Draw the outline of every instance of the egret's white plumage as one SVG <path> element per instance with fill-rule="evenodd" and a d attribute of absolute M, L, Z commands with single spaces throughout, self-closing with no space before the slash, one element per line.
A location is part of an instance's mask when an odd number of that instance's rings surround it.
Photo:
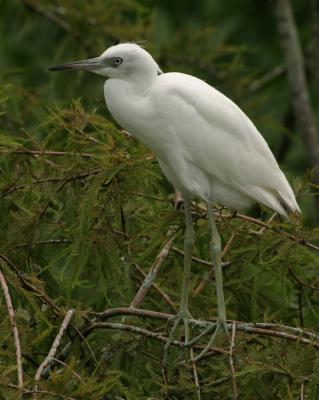
<path fill-rule="evenodd" d="M 61 65 L 50 69 L 55 70 L 85 69 L 109 78 L 104 85 L 105 100 L 111 113 L 119 125 L 151 149 L 156 155 L 161 168 L 171 183 L 183 193 L 186 222 L 184 250 L 184 273 L 180 309 L 165 347 L 163 361 L 166 365 L 168 348 L 172 342 L 179 322 L 183 321 L 185 329 L 185 344 L 189 343 L 189 334 L 188 323 L 190 316 L 188 309 L 189 280 L 194 238 L 190 197 L 197 197 L 206 201 L 211 235 L 211 258 L 214 266 L 218 316 L 217 323 L 212 325 L 215 331 L 207 346 L 200 355 L 195 357 L 195 361 L 207 352 L 221 327 L 227 331 L 226 312 L 223 291 L 221 259 L 221 244 L 216 225 L 211 203 L 216 202 L 237 209 L 241 209 L 254 202 L 262 203 L 282 215 L 287 216 L 287 212 L 300 212 L 293 192 L 267 144 L 250 119 L 229 99 L 208 84 L 192 76 L 180 73 L 162 73 L 159 67 L 150 54 L 136 44 L 126 43 L 109 48 L 100 57 Z"/>
<path fill-rule="evenodd" d="M 122 57 L 123 64 L 110 72 L 104 71 L 111 78 L 106 81 L 104 88 L 106 103 L 115 120 L 126 130 L 154 151 L 165 175 L 172 184 L 183 192 L 207 201 L 214 201 L 239 210 L 254 202 L 261 203 L 283 215 L 288 211 L 300 211 L 291 188 L 264 139 L 251 121 L 238 106 L 220 92 L 203 81 L 192 76 L 180 73 L 167 73 L 158 75 L 158 65 L 145 50 L 134 44 L 120 44 L 107 50 L 101 57 Z"/>

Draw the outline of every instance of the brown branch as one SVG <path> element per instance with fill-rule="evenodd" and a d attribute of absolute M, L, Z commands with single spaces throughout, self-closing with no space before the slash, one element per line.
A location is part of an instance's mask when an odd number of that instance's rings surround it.
<path fill-rule="evenodd" d="M 20 389 L 23 388 L 23 378 L 22 359 L 21 348 L 18 329 L 15 316 L 14 310 L 6 281 L 3 274 L 0 269 L 0 283 L 3 291 L 9 317 L 14 336 L 14 340 L 16 351 L 17 372 L 18 380 L 18 386 Z"/>
<path fill-rule="evenodd" d="M 131 308 L 111 308 L 106 310 L 99 313 L 92 312 L 88 313 L 95 316 L 95 319 L 91 322 L 95 322 L 97 320 L 104 320 L 114 316 L 125 315 L 127 315 L 145 317 L 156 319 L 168 320 L 169 318 L 173 317 L 173 315 L 156 311 L 147 310 L 143 309 Z"/>
<path fill-rule="evenodd" d="M 234 323 L 233 321 L 231 331 L 232 332 L 231 337 L 230 349 L 229 354 L 229 361 L 231 372 L 232 379 L 233 393 L 233 400 L 237 400 L 238 396 L 237 385 L 236 379 L 236 375 L 233 357 L 235 345 L 236 325 L 235 321 Z"/>
<path fill-rule="evenodd" d="M 157 256 L 155 261 L 145 278 L 143 282 L 131 303 L 129 307 L 135 308 L 139 307 L 143 301 L 149 290 L 154 283 L 155 279 L 156 279 L 162 265 L 166 259 L 172 246 L 173 241 L 176 235 L 172 235 L 174 236 L 167 240 L 163 247 Z"/>
<path fill-rule="evenodd" d="M 75 310 L 71 309 L 66 314 L 63 320 L 62 324 L 58 333 L 46 358 L 44 360 L 40 365 L 36 372 L 35 377 L 35 382 L 39 381 L 43 370 L 52 360 L 54 358 L 60 343 L 62 337 L 69 324 L 71 319 L 74 314 Z"/>

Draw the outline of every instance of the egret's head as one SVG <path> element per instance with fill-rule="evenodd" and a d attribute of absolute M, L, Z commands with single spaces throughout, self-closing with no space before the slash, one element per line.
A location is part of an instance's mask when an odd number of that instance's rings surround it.
<path fill-rule="evenodd" d="M 87 70 L 108 78 L 122 78 L 124 79 L 133 75 L 156 74 L 160 74 L 162 72 L 150 54 L 145 50 L 136 44 L 132 43 L 122 43 L 108 48 L 100 57 L 58 65 L 48 69 L 51 71 L 74 70 Z"/>

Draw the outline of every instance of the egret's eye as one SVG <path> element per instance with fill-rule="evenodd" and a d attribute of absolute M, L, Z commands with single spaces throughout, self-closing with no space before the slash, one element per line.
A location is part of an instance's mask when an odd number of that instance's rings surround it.
<path fill-rule="evenodd" d="M 116 67 L 120 65 L 121 63 L 122 65 L 123 59 L 119 57 L 115 57 L 113 60 L 113 66 Z"/>

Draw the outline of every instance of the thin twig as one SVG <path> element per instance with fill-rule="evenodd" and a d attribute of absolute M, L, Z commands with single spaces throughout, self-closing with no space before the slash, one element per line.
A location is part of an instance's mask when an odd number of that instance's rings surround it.
<path fill-rule="evenodd" d="M 288 270 L 291 275 L 296 282 L 301 286 L 303 286 L 316 291 L 319 291 L 319 287 L 314 286 L 306 282 L 296 275 L 296 273 L 291 269 L 293 268 L 289 267 Z"/>
<path fill-rule="evenodd" d="M 297 243 L 317 251 L 319 251 L 319 247 L 307 241 L 303 238 L 298 237 L 283 230 L 278 227 L 270 225 L 269 223 L 260 220 L 243 214 L 237 213 L 222 213 L 218 212 L 218 216 L 225 218 L 236 218 L 255 224 L 265 228 L 279 234 L 285 235 L 287 237 L 291 240 Z M 194 203 L 197 209 L 206 213 L 207 213 L 207 207 L 201 204 Z"/>
<path fill-rule="evenodd" d="M 142 284 L 136 294 L 129 307 L 138 308 L 140 306 L 148 292 L 151 287 L 156 279 L 162 265 L 166 259 L 172 246 L 173 241 L 176 235 L 172 235 L 174 236 L 167 240 L 163 247 L 157 256 L 155 261 L 146 276 Z"/>
<path fill-rule="evenodd" d="M 69 368 L 69 367 L 66 363 L 59 359 L 54 357 L 52 357 L 52 361 L 65 367 L 65 368 Z M 84 381 L 82 377 L 75 371 L 72 369 L 71 373 L 80 381 L 83 383 Z"/>
<path fill-rule="evenodd" d="M 44 360 L 40 365 L 36 372 L 35 377 L 35 382 L 39 381 L 43 370 L 52 360 L 54 358 L 65 330 L 68 326 L 71 319 L 75 311 L 74 309 L 70 309 L 66 314 L 64 318 L 59 331 L 46 358 Z"/>
<path fill-rule="evenodd" d="M 234 323 L 233 321 L 231 332 L 232 332 L 231 337 L 230 349 L 229 354 L 229 361 L 231 372 L 232 379 L 233 393 L 233 400 L 237 400 L 238 396 L 237 385 L 236 379 L 236 375 L 233 357 L 235 345 L 236 325 L 235 321 Z"/>
<path fill-rule="evenodd" d="M 0 193 L 0 197 L 3 197 L 16 191 L 21 189 L 30 188 L 35 184 L 49 183 L 51 182 L 55 183 L 56 182 L 62 182 L 55 191 L 56 194 L 59 191 L 69 182 L 84 179 L 98 174 L 103 169 L 99 168 L 93 170 L 87 171 L 83 173 L 75 175 L 72 175 L 68 177 L 54 177 L 41 179 L 32 181 L 31 183 L 25 184 L 20 184 L 11 186 L 5 189 Z"/>
<path fill-rule="evenodd" d="M 35 150 L 21 149 L 17 149 L 11 150 L 13 149 L 0 148 L 0 153 L 5 153 L 21 155 L 29 155 L 36 156 L 41 155 L 39 156 L 46 155 L 44 156 L 63 157 L 69 157 L 76 156 L 84 158 L 93 158 L 94 155 L 90 154 L 91 153 L 73 152 L 61 151 Z"/>
<path fill-rule="evenodd" d="M 6 281 L 3 274 L 0 269 L 0 282 L 4 295 L 5 300 L 10 321 L 13 332 L 16 351 L 17 372 L 18 380 L 18 386 L 20 389 L 23 388 L 23 378 L 22 359 L 21 348 L 18 329 L 16 322 L 14 310 Z"/>
<path fill-rule="evenodd" d="M 255 92 L 259 90 L 266 85 L 274 80 L 285 72 L 285 66 L 282 64 L 277 66 L 258 79 L 252 82 L 248 88 L 250 92 Z"/>
<path fill-rule="evenodd" d="M 64 400 L 76 400 L 75 398 L 67 396 L 57 393 L 49 391 L 43 390 L 34 390 L 22 389 L 23 393 L 28 395 L 31 394 L 40 394 L 52 396 L 57 397 Z M 16 389 L 20 389 L 19 388 L 17 385 L 11 384 L 6 385 L 10 388 Z"/>
<path fill-rule="evenodd" d="M 15 245 L 16 248 L 24 247 L 28 247 L 38 245 L 44 245 L 61 244 L 65 244 L 72 243 L 73 241 L 69 239 L 47 239 L 49 240 L 44 240 L 38 241 L 31 243 L 23 243 Z"/>
<path fill-rule="evenodd" d="M 208 267 L 211 267 L 212 265 L 213 264 L 209 261 L 199 258 L 195 256 L 192 256 L 192 261 L 196 262 L 196 263 L 204 265 Z M 174 252 L 183 256 L 184 256 L 184 251 L 174 246 L 170 249 Z M 222 266 L 224 267 L 227 266 L 228 266 L 232 263 L 229 261 L 225 262 L 222 262 Z"/>
<path fill-rule="evenodd" d="M 198 374 L 196 363 L 194 359 L 194 351 L 192 346 L 190 349 L 190 358 L 192 363 L 194 379 L 195 384 L 196 388 L 197 396 L 198 400 L 201 400 L 201 391 Z"/>
<path fill-rule="evenodd" d="M 80 45 L 81 42 L 83 47 L 83 41 L 79 41 L 79 40 L 81 36 L 79 31 L 77 31 L 73 30 L 69 23 L 60 18 L 56 13 L 48 11 L 48 10 L 43 7 L 40 6 L 34 2 L 29 0 L 20 0 L 26 7 L 44 17 L 50 21 L 54 23 L 72 36 Z"/>
<path fill-rule="evenodd" d="M 168 294 L 163 291 L 154 281 L 152 284 L 152 286 L 160 295 L 171 309 L 174 313 L 176 310 L 175 305 L 174 303 Z M 147 275 L 146 274 L 138 265 L 134 263 L 133 266 L 145 279 Z"/>

